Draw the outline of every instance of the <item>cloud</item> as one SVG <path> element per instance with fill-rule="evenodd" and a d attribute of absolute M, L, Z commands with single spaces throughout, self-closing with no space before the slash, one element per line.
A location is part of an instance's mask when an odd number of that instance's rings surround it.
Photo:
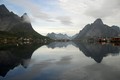
<path fill-rule="evenodd" d="M 80 14 L 84 15 L 96 18 L 101 18 L 108 17 L 113 15 L 118 14 L 118 11 L 120 13 L 119 9 L 120 11 L 120 0 L 59 0 L 60 4 L 62 7 L 63 8 L 68 11 L 71 12 L 76 13 L 74 14 L 82 15 Z"/>
<path fill-rule="evenodd" d="M 22 17 L 23 21 L 29 23 L 31 22 L 29 16 L 28 18 L 27 13 L 24 13 Z"/>
<path fill-rule="evenodd" d="M 60 16 L 55 19 L 59 20 L 62 24 L 67 25 L 72 25 L 72 22 L 70 17 L 66 16 Z"/>
<path fill-rule="evenodd" d="M 72 21 L 75 27 L 76 26 L 77 26 L 81 28 L 82 29 L 86 24 L 91 23 L 96 19 L 98 18 L 102 18 L 102 20 L 103 20 L 105 24 L 112 26 L 112 25 L 116 25 L 120 26 L 120 0 L 59 0 L 59 3 L 60 7 L 66 11 L 70 14 L 72 14 L 71 19 L 72 17 Z"/>
<path fill-rule="evenodd" d="M 35 18 L 39 18 L 43 20 L 49 21 L 53 21 L 52 20 L 51 14 L 50 16 L 47 12 L 42 11 L 38 5 L 29 0 L 11 0 L 11 4 L 12 3 L 21 7 L 25 9 L 26 11 L 30 12 L 31 15 Z"/>
<path fill-rule="evenodd" d="M 65 10 L 69 12 L 71 12 L 78 15 L 79 13 L 79 15 L 84 13 L 87 8 L 88 8 L 88 3 L 89 5 L 92 4 L 91 0 L 59 0 L 59 3 L 61 7 Z"/>
<path fill-rule="evenodd" d="M 102 4 L 100 5 L 101 6 L 96 8 L 96 6 L 92 6 L 87 9 L 85 13 L 86 14 L 95 18 L 101 17 L 99 18 L 105 18 L 110 16 L 114 16 L 120 13 L 119 9 L 120 11 L 120 0 L 106 0 L 102 1 Z"/>

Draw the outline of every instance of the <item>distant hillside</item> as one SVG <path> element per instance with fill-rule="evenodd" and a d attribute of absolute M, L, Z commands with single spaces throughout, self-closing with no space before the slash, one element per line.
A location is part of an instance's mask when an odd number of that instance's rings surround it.
<path fill-rule="evenodd" d="M 75 39 L 78 35 L 78 33 L 77 33 L 71 37 L 71 40 Z"/>
<path fill-rule="evenodd" d="M 52 39 L 56 40 L 69 39 L 71 38 L 66 34 L 62 34 L 62 33 L 57 34 L 52 32 L 53 33 L 48 33 L 47 36 Z"/>
<path fill-rule="evenodd" d="M 116 26 L 113 26 L 111 27 L 107 25 L 103 24 L 102 20 L 100 19 L 98 19 L 94 21 L 94 23 L 86 25 L 79 33 L 77 37 L 74 39 L 82 39 L 91 38 L 95 38 L 104 37 L 102 38 L 106 37 L 110 38 L 111 37 L 117 37 L 120 33 L 120 28 Z"/>
<path fill-rule="evenodd" d="M 31 24 L 30 21 L 29 17 L 28 17 L 27 13 L 24 13 L 23 16 L 20 17 L 12 12 L 11 12 L 6 8 L 4 4 L 3 4 L 1 5 L 0 6 L 0 30 L 1 32 L 0 33 L 4 33 L 3 35 L 1 34 L 1 36 L 4 36 L 4 34 L 7 35 L 8 34 L 10 37 L 10 33 L 11 34 L 17 37 L 21 37 L 36 38 L 44 38 L 49 39 L 47 37 L 43 36 L 38 33 L 33 29 Z M 7 34 L 5 34 L 6 32 Z"/>

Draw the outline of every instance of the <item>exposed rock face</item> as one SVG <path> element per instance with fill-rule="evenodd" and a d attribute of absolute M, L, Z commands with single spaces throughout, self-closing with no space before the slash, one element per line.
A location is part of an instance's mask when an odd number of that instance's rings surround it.
<path fill-rule="evenodd" d="M 112 26 L 111 28 L 118 32 L 119 35 L 120 33 L 120 28 L 117 26 Z"/>
<path fill-rule="evenodd" d="M 8 12 L 10 11 L 4 6 L 6 5 L 0 5 L 0 31 L 8 31 L 13 27 L 11 26 L 16 25 L 14 23 L 20 22 L 20 18 L 12 12 Z"/>
<path fill-rule="evenodd" d="M 64 39 L 70 39 L 70 38 L 67 34 L 63 34 L 59 33 L 60 34 L 52 33 L 48 33 L 47 36 L 52 39 L 56 40 L 57 38 L 57 40 Z"/>
<path fill-rule="evenodd" d="M 111 27 L 104 24 L 103 23 L 101 19 L 96 19 L 98 20 L 94 21 L 94 23 L 86 25 L 83 29 L 83 30 L 80 31 L 78 35 L 75 39 L 88 38 L 92 38 L 105 37 L 109 37 L 107 38 L 111 37 L 115 37 L 119 35 L 120 31 L 119 27 L 115 26 L 113 26 Z"/>
<path fill-rule="evenodd" d="M 25 14 L 24 12 L 23 16 L 20 17 L 12 12 L 11 12 L 6 8 L 4 4 L 0 5 L 0 31 L 4 31 L 7 32 L 14 34 L 18 35 L 16 36 L 29 37 L 44 37 L 42 36 L 35 31 L 32 27 L 31 22 L 30 24 L 30 20 L 26 12 Z"/>

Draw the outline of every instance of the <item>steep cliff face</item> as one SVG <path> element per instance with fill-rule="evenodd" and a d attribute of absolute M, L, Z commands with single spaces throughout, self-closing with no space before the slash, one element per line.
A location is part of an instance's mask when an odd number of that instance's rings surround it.
<path fill-rule="evenodd" d="M 112 26 L 111 28 L 115 30 L 116 32 L 117 30 L 117 32 L 120 36 L 120 28 L 117 26 Z"/>
<path fill-rule="evenodd" d="M 33 29 L 31 24 L 30 21 L 29 17 L 28 17 L 27 13 L 24 13 L 23 16 L 20 17 L 12 12 L 11 12 L 6 8 L 4 4 L 0 5 L 0 31 L 3 31 L 14 34 L 17 36 L 22 37 L 28 37 L 41 38 L 42 37 L 43 38 L 45 37 L 39 34 Z"/>
<path fill-rule="evenodd" d="M 110 27 L 104 24 L 103 23 L 101 19 L 96 19 L 98 20 L 94 21 L 94 23 L 86 25 L 83 29 L 83 30 L 80 31 L 78 35 L 75 39 L 86 38 L 92 38 L 105 37 L 113 37 L 118 36 L 120 31 L 119 27 L 115 26 L 117 27 Z M 117 28 L 117 29 L 116 30 L 116 28 Z"/>

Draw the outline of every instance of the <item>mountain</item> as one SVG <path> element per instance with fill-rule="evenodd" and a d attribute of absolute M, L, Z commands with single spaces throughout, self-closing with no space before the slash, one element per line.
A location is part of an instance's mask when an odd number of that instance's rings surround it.
<path fill-rule="evenodd" d="M 31 22 L 30 24 L 30 19 L 27 14 L 28 13 L 25 13 L 20 17 L 12 12 L 11 12 L 6 8 L 4 4 L 3 4 L 1 5 L 0 6 L 0 32 L 4 33 L 2 32 L 4 32 L 8 34 L 12 34 L 17 37 L 21 37 L 36 38 L 48 38 L 46 37 L 45 37 L 36 32 L 32 27 Z"/>
<path fill-rule="evenodd" d="M 94 21 L 94 23 L 86 25 L 79 33 L 77 37 L 74 39 L 87 39 L 85 38 L 89 39 L 87 38 L 93 38 L 106 37 L 110 38 L 111 37 L 117 37 L 120 33 L 120 28 L 116 26 L 113 26 L 111 27 L 103 23 L 101 19 L 98 19 Z"/>
<path fill-rule="evenodd" d="M 78 33 L 74 34 L 76 35 L 71 36 L 71 40 L 75 39 L 78 35 Z"/>
<path fill-rule="evenodd" d="M 120 28 L 117 26 L 112 26 L 111 28 L 118 32 L 119 35 L 120 33 Z"/>
<path fill-rule="evenodd" d="M 69 39 L 71 38 L 66 34 L 62 34 L 62 33 L 57 34 L 52 32 L 53 33 L 48 33 L 47 36 L 52 39 L 56 40 Z"/>

